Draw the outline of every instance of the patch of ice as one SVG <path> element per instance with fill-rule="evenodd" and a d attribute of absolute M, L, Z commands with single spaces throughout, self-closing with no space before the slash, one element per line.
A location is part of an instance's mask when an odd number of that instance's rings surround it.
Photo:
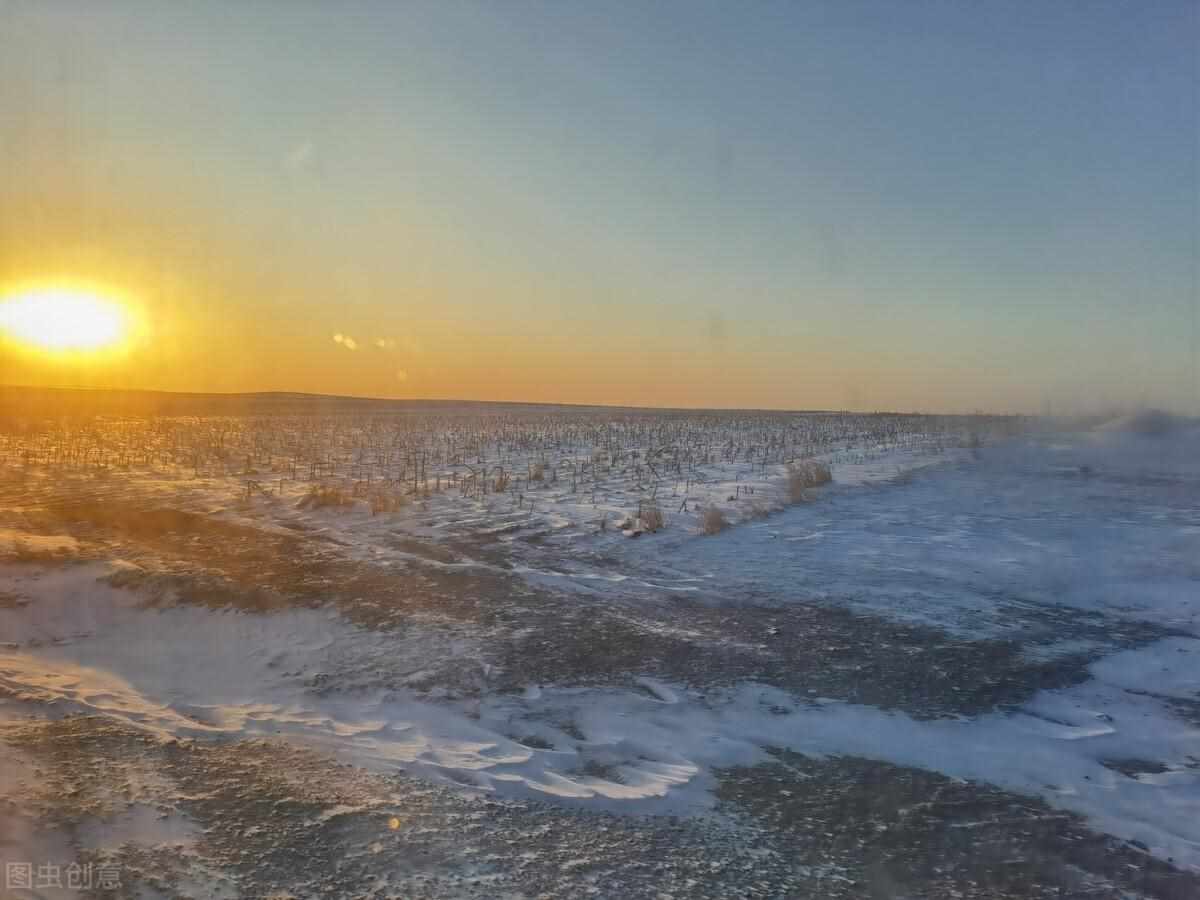
<path fill-rule="evenodd" d="M 1200 640 L 1180 637 L 1162 640 L 1155 644 L 1153 654 L 1143 650 L 1134 650 L 1113 654 L 1092 665 L 1092 672 L 1101 681 L 1132 691 L 1166 697 L 1200 701 Z"/>

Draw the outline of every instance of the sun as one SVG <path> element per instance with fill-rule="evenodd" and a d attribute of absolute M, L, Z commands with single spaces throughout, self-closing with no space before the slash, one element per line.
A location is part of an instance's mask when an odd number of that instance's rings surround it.
<path fill-rule="evenodd" d="M 96 292 L 78 289 L 53 287 L 22 291 L 0 301 L 0 331 L 19 343 L 35 349 L 56 353 L 74 353 L 104 350 L 119 344 L 129 332 L 129 315 L 122 305 Z"/>

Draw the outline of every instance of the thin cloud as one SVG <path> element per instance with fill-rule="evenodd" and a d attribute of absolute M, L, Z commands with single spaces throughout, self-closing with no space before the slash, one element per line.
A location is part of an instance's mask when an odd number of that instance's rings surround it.
<path fill-rule="evenodd" d="M 286 172 L 294 175 L 299 174 L 310 168 L 315 159 L 315 145 L 310 141 L 305 141 L 291 148 L 283 157 L 282 165 Z"/>

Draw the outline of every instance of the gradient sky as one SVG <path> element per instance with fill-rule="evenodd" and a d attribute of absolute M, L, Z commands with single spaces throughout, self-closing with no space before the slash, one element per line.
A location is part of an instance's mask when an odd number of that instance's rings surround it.
<path fill-rule="evenodd" d="M 88 361 L 50 361 L 0 343 L 0 382 L 690 406 L 1024 411 L 1144 403 L 1191 409 L 1197 398 L 1192 358 L 1197 248 L 1197 4 L 1193 2 L 631 3 L 0 2 L 0 286 L 66 278 L 100 283 L 131 300 L 146 328 L 125 354 Z"/>

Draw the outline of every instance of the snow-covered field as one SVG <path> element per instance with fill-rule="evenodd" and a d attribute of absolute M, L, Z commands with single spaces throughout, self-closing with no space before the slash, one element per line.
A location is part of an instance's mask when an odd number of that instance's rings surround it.
<path fill-rule="evenodd" d="M 487 446 L 444 450 L 423 468 L 412 440 L 376 472 L 352 448 L 307 480 L 260 424 L 222 426 L 223 441 L 259 447 L 259 458 L 183 464 L 194 448 L 165 425 L 120 425 L 127 448 L 153 434 L 177 451 L 96 475 L 46 456 L 61 438 L 8 438 L 0 564 L 0 855 L 6 860 L 86 860 L 120 866 L 130 896 L 1009 896 L 1200 897 L 1200 429 L 1184 421 L 1149 430 L 1138 420 L 1064 431 L 1042 423 L 1013 436 L 1004 422 L 906 419 L 882 429 L 869 418 L 703 422 L 666 418 L 606 430 L 602 421 L 541 421 Z M 834 482 L 789 497 L 786 466 L 795 458 L 827 462 Z M 652 502 L 667 516 L 661 530 L 641 529 L 635 519 Z M 719 505 L 730 527 L 704 535 L 702 510 Z M 383 509 L 379 477 L 404 500 Z M 454 422 L 459 440 L 486 430 Z M 314 484 L 342 498 L 316 503 Z M 615 434 L 600 460 L 596 437 Z"/>

